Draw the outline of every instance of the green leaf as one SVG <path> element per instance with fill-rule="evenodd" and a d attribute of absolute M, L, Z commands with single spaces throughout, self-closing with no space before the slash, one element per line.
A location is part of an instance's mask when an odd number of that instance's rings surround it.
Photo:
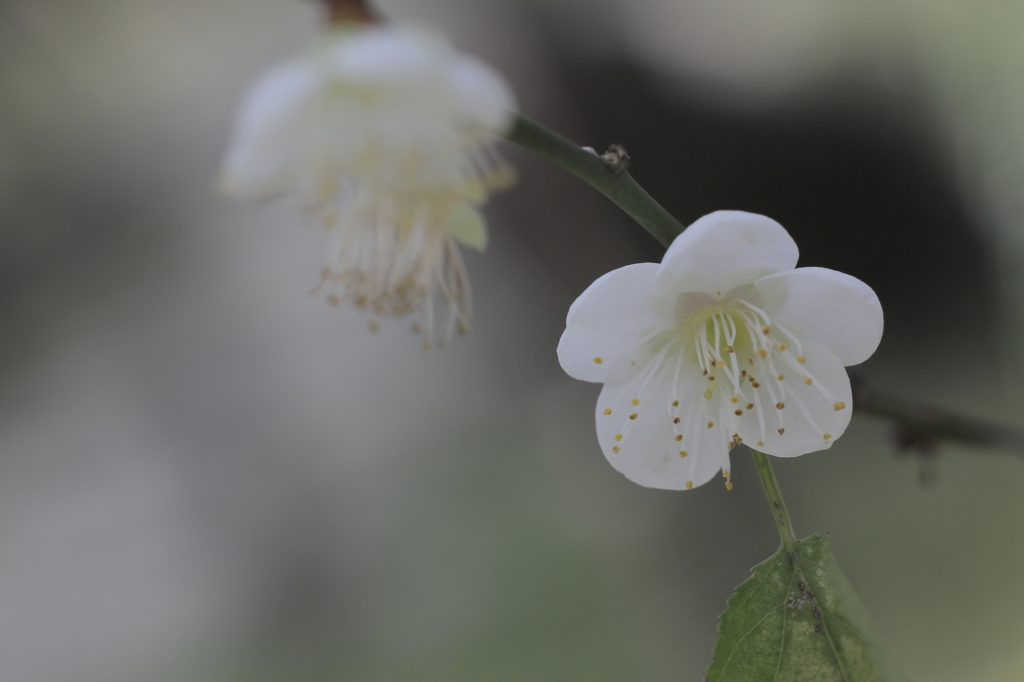
<path fill-rule="evenodd" d="M 906 678 L 893 661 L 886 657 L 869 626 L 866 611 L 835 562 L 827 536 L 816 535 L 794 543 L 792 554 L 785 545 L 773 556 L 753 569 L 751 577 L 742 583 L 728 602 L 719 624 L 720 635 L 714 650 L 714 660 L 707 672 L 706 682 L 905 682 Z"/>
<path fill-rule="evenodd" d="M 453 209 L 450 220 L 450 233 L 462 244 L 481 252 L 485 249 L 487 241 L 486 225 L 483 217 L 479 211 L 472 207 L 464 204 L 459 204 Z"/>

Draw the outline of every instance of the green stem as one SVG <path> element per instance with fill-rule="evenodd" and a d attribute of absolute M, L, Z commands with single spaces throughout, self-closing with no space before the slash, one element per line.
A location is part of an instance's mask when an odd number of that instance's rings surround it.
<path fill-rule="evenodd" d="M 765 453 L 751 449 L 758 473 L 764 490 L 772 509 L 773 517 L 779 530 L 781 539 L 783 544 L 792 555 L 794 546 L 797 541 L 791 520 L 768 457 Z"/>
<path fill-rule="evenodd" d="M 626 171 L 617 168 L 600 157 L 524 116 L 519 115 L 507 137 L 512 142 L 543 157 L 567 170 L 602 192 L 663 244 L 667 247 L 685 227 L 650 196 Z"/>

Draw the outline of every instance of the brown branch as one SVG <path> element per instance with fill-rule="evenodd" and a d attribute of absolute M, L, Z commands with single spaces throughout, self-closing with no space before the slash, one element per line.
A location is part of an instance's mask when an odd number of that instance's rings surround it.
<path fill-rule="evenodd" d="M 968 417 L 925 403 L 911 401 L 871 388 L 861 379 L 852 376 L 855 412 L 877 416 L 893 422 L 897 428 L 897 440 L 901 448 L 931 450 L 940 440 L 984 447 L 1012 450 L 1024 456 L 1024 430 L 1014 428 L 984 420 Z"/>
<path fill-rule="evenodd" d="M 326 22 L 332 25 L 344 23 L 378 23 L 381 19 L 365 0 L 323 0 L 327 10 Z"/>

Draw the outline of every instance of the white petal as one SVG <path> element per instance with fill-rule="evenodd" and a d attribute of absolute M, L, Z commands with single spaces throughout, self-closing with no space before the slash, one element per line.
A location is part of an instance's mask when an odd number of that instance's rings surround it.
<path fill-rule="evenodd" d="M 775 352 L 772 359 L 776 370 L 785 377 L 782 381 L 767 375 L 757 378 L 762 387 L 755 389 L 747 385 L 743 400 L 753 402 L 756 391 L 764 419 L 764 431 L 762 431 L 755 409 L 746 411 L 738 420 L 737 430 L 747 445 L 771 455 L 782 457 L 791 457 L 828 448 L 848 427 L 852 410 L 852 397 L 849 379 L 841 359 L 824 346 L 812 339 L 802 342 L 802 352 L 806 362 L 786 364 Z M 785 404 L 781 410 L 775 408 L 773 400 Z M 803 379 L 808 376 L 813 379 L 809 386 Z M 778 432 L 779 428 L 785 429 L 783 435 Z"/>
<path fill-rule="evenodd" d="M 569 375 L 577 379 L 596 382 L 605 381 L 610 366 L 616 356 L 635 347 L 643 338 L 661 327 L 667 327 L 673 322 L 657 314 L 652 306 L 650 293 L 653 280 L 659 266 L 652 263 L 630 265 L 607 273 L 590 285 L 574 302 L 567 315 L 566 326 L 557 349 L 560 365 Z"/>
<path fill-rule="evenodd" d="M 512 123 L 512 111 L 516 106 L 515 99 L 511 88 L 501 75 L 479 60 L 463 55 L 454 60 L 449 69 L 449 76 L 458 101 L 458 110 L 465 120 L 461 123 L 474 125 L 498 134 L 503 134 Z"/>
<path fill-rule="evenodd" d="M 328 52 L 328 62 L 332 75 L 351 82 L 371 84 L 404 82 L 424 77 L 430 77 L 439 72 L 439 64 L 450 57 L 453 51 L 443 39 L 427 32 L 389 26 L 366 28 L 340 36 Z"/>
<path fill-rule="evenodd" d="M 504 78 L 487 64 L 471 56 L 457 52 L 440 36 L 427 31 L 405 28 L 375 27 L 344 36 L 330 52 L 329 61 L 332 75 L 347 82 L 362 83 L 378 87 L 395 87 L 402 84 L 431 91 L 440 97 L 454 96 L 456 108 L 463 120 L 458 123 L 479 126 L 500 134 L 511 122 L 510 111 L 516 107 L 513 92 Z"/>
<path fill-rule="evenodd" d="M 673 371 L 664 366 L 648 381 L 650 355 L 628 354 L 615 362 L 599 398 L 596 413 L 598 439 L 603 452 L 613 467 L 632 481 L 647 487 L 678 490 L 699 486 L 715 477 L 726 460 L 728 435 L 720 423 L 709 429 L 703 396 L 704 382 L 693 366 L 684 374 L 678 392 L 673 392 Z M 674 409 L 671 404 L 678 398 L 680 405 Z M 675 440 L 678 434 L 685 435 L 682 441 Z M 681 420 L 678 425 L 673 422 L 677 415 Z M 689 454 L 682 458 L 679 451 L 685 451 Z"/>
<path fill-rule="evenodd" d="M 454 193 L 470 203 L 482 203 L 490 190 L 499 186 L 502 169 L 490 147 L 493 133 L 502 133 L 511 124 L 514 99 L 510 88 L 500 75 L 478 60 L 455 51 L 441 36 L 425 31 L 391 27 L 374 27 L 340 35 L 323 53 L 321 61 L 329 87 L 324 91 L 332 109 L 324 128 L 339 169 L 390 192 L 420 191 Z"/>
<path fill-rule="evenodd" d="M 879 344 L 883 329 L 883 313 L 877 297 L 870 287 L 855 277 L 828 269 L 810 267 L 766 276 L 755 282 L 755 286 L 764 298 L 765 311 L 800 339 L 809 338 L 819 341 L 839 356 L 845 366 L 855 365 L 870 357 Z"/>
<path fill-rule="evenodd" d="M 764 275 L 794 268 L 798 258 L 797 246 L 785 229 L 772 219 L 760 215 L 738 211 L 718 211 L 698 219 L 676 238 L 666 253 L 655 281 L 655 295 L 662 295 L 686 292 L 707 292 L 714 295 L 723 294 L 734 287 L 751 283 Z"/>
<path fill-rule="evenodd" d="M 292 173 L 302 154 L 303 124 L 307 121 L 320 85 L 319 73 L 309 61 L 293 59 L 276 66 L 262 76 L 248 92 L 240 109 L 232 142 L 227 151 L 222 165 L 221 186 L 229 194 L 250 199 L 268 199 L 283 195 L 292 190 Z"/>

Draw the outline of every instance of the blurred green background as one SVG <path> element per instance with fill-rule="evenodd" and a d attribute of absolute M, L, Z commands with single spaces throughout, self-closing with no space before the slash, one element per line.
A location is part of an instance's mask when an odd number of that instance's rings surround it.
<path fill-rule="evenodd" d="M 0 679 L 20 682 L 142 680 L 550 681 L 699 680 L 710 659 L 718 616 L 733 588 L 778 545 L 762 493 L 745 455 L 734 455 L 733 492 L 713 483 L 686 494 L 641 489 L 616 474 L 600 455 L 591 421 L 598 388 L 564 377 L 553 354 L 569 304 L 593 279 L 615 266 L 661 258 L 657 244 L 596 193 L 556 168 L 507 146 L 522 182 L 488 206 L 493 238 L 486 256 L 467 256 L 477 304 L 475 330 L 446 350 L 424 354 L 405 322 L 387 322 L 376 336 L 357 312 L 333 310 L 311 295 L 328 238 L 285 208 L 234 205 L 212 189 L 236 105 L 252 79 L 314 34 L 317 3 L 295 0 L 2 0 L 0 16 Z M 635 177 L 685 223 L 720 207 L 762 212 L 785 224 L 801 245 L 801 263 L 848 271 L 875 287 L 886 311 L 887 332 L 877 355 L 855 371 L 878 387 L 992 420 L 1021 424 L 1024 321 L 1024 4 L 998 1 L 630 0 L 396 0 L 380 4 L 393 18 L 435 25 L 509 76 L 525 112 L 585 145 L 625 144 Z M 933 460 L 898 455 L 890 425 L 861 415 L 833 449 L 776 465 L 799 534 L 830 531 L 837 556 L 896 657 L 916 681 L 1024 680 L 1024 460 L 1016 455 L 942 446 Z"/>

